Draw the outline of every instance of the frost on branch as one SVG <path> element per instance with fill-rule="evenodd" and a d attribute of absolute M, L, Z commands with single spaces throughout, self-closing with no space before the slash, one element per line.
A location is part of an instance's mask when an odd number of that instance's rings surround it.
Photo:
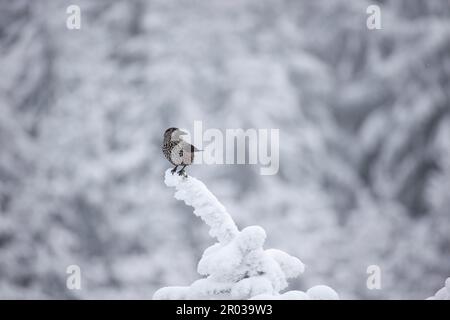
<path fill-rule="evenodd" d="M 436 292 L 434 296 L 428 298 L 427 300 L 450 300 L 450 277 L 446 279 L 445 283 L 445 287 L 442 288 Z"/>
<path fill-rule="evenodd" d="M 338 299 L 337 293 L 332 289 L 326 286 L 317 286 L 310 289 L 306 292 L 298 291 L 291 291 L 281 294 L 280 292 L 288 286 L 287 279 L 294 278 L 304 272 L 304 264 L 298 259 L 282 251 L 274 249 L 263 250 L 263 246 L 266 238 L 265 230 L 258 226 L 249 226 L 240 231 L 225 208 L 202 182 L 192 177 L 184 178 L 177 175 L 172 175 L 169 169 L 165 175 L 165 182 L 167 186 L 176 188 L 175 198 L 183 201 L 194 208 L 194 214 L 202 219 L 210 228 L 209 234 L 217 239 L 216 243 L 205 250 L 197 268 L 198 274 L 206 276 L 186 287 L 167 287 L 159 289 L 154 295 L 153 299 Z"/>

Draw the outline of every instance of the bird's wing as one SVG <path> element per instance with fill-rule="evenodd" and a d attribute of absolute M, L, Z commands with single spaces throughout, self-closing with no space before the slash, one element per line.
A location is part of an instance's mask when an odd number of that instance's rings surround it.
<path fill-rule="evenodd" d="M 191 145 L 191 152 L 194 152 L 203 151 L 197 148 L 193 145 Z"/>
<path fill-rule="evenodd" d="M 194 146 L 190 144 L 185 141 L 181 141 L 180 144 L 182 148 L 182 151 L 191 153 L 201 151 L 203 150 L 200 150 Z"/>

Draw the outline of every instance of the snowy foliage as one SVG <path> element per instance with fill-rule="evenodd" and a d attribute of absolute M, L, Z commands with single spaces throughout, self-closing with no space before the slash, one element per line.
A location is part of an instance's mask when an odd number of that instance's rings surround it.
<path fill-rule="evenodd" d="M 231 217 L 224 207 L 202 182 L 191 176 L 186 178 L 172 174 L 169 168 L 165 175 L 165 182 L 167 186 L 176 188 L 175 198 L 183 201 L 194 208 L 194 214 L 200 217 L 210 228 L 210 235 L 219 241 L 205 250 L 197 268 L 198 273 L 206 277 L 196 281 L 188 287 L 166 287 L 159 290 L 154 294 L 154 299 L 218 299 L 222 298 L 245 299 L 338 299 L 336 292 L 327 286 L 317 286 L 310 289 L 305 293 L 300 291 L 290 291 L 280 294 L 280 292 L 288 286 L 287 279 L 294 278 L 304 272 L 305 266 L 300 260 L 282 251 L 274 249 L 263 250 L 266 237 L 265 231 L 260 226 L 251 226 L 239 231 Z"/>
<path fill-rule="evenodd" d="M 428 298 L 427 300 L 450 300 L 450 278 L 447 278 L 445 282 L 445 286 L 436 292 L 434 296 Z"/>
<path fill-rule="evenodd" d="M 204 184 L 194 178 L 190 178 L 185 182 L 180 184 L 181 177 L 178 175 L 171 175 L 170 170 L 166 171 L 165 180 L 166 185 L 172 187 L 176 187 L 177 191 L 175 194 L 175 198 L 179 200 L 183 200 L 186 204 L 195 207 L 194 214 L 202 218 L 210 228 L 210 235 L 216 238 L 221 243 L 226 243 L 237 237 L 238 230 L 232 219 L 224 207 L 206 187 Z"/>

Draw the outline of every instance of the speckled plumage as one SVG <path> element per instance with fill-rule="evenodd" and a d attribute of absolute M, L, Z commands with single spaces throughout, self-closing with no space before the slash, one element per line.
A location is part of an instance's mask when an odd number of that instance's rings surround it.
<path fill-rule="evenodd" d="M 180 136 L 187 134 L 177 128 L 170 128 L 166 130 L 164 135 L 164 139 L 162 147 L 163 154 L 169 162 L 175 166 L 173 170 L 172 169 L 172 174 L 176 172 L 177 167 L 181 165 L 183 168 L 177 173 L 180 175 L 185 175 L 185 167 L 193 163 L 194 159 L 194 153 L 200 150 L 183 140 Z"/>

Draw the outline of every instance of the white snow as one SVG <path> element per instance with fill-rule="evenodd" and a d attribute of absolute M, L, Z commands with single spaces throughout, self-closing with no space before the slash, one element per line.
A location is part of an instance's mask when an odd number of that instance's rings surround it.
<path fill-rule="evenodd" d="M 289 291 L 281 295 L 279 298 L 283 300 L 309 300 L 311 299 L 305 292 L 296 290 L 291 290 L 293 291 Z"/>
<path fill-rule="evenodd" d="M 210 232 L 210 236 L 217 238 L 221 242 L 228 242 L 236 236 L 238 232 L 238 230 L 231 217 L 227 212 L 225 208 L 217 199 L 206 187 L 202 182 L 192 177 L 183 178 L 175 174 L 171 174 L 170 170 L 167 170 L 165 176 L 165 184 L 170 187 L 175 187 L 177 191 L 174 196 L 178 200 L 183 200 L 186 204 L 194 207 L 194 214 L 200 217 L 207 225 L 211 227 Z"/>
<path fill-rule="evenodd" d="M 442 288 L 436 292 L 434 296 L 427 298 L 427 300 L 450 300 L 450 277 L 446 279 L 445 283 L 445 287 Z"/>
<path fill-rule="evenodd" d="M 274 249 L 269 249 L 264 251 L 275 260 L 280 266 L 286 277 L 287 278 L 295 278 L 300 274 L 304 272 L 305 268 L 304 264 L 297 258 L 291 256 L 280 250 Z"/>
<path fill-rule="evenodd" d="M 172 287 L 165 287 L 160 289 L 154 294 L 153 299 L 158 300 L 181 300 L 188 299 L 188 295 L 189 287 L 182 287 L 174 286 Z"/>
<path fill-rule="evenodd" d="M 226 209 L 200 180 L 190 176 L 186 178 L 171 174 L 170 169 L 165 173 L 165 182 L 167 186 L 176 188 L 175 198 L 183 201 L 194 208 L 194 214 L 198 216 L 211 228 L 209 234 L 219 241 L 205 250 L 198 264 L 197 270 L 199 274 L 205 276 L 186 287 L 166 287 L 159 290 L 154 294 L 153 299 L 281 299 L 338 299 L 337 293 L 331 288 L 324 286 L 316 286 L 305 292 L 293 290 L 280 295 L 280 291 L 288 286 L 287 279 L 299 276 L 305 269 L 304 264 L 297 258 L 293 257 L 282 251 L 275 249 L 264 250 L 263 248 L 266 238 L 265 230 L 259 226 L 250 226 L 239 231 Z"/>
<path fill-rule="evenodd" d="M 331 288 L 327 286 L 323 285 L 317 285 L 307 290 L 306 294 L 313 300 L 338 300 L 339 298 L 338 294 Z"/>
<path fill-rule="evenodd" d="M 319 285 L 308 289 L 306 293 L 302 291 L 296 290 L 288 291 L 282 294 L 278 295 L 274 295 L 262 294 L 254 296 L 250 299 L 255 300 L 339 300 L 338 294 L 331 288 L 327 286 L 323 285 Z"/>

